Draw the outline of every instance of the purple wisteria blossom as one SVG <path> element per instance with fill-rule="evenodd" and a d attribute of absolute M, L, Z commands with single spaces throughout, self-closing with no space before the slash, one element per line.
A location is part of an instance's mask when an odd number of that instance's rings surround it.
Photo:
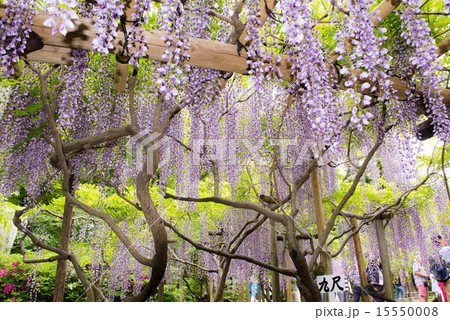
<path fill-rule="evenodd" d="M 44 25 L 52 28 L 52 35 L 59 31 L 63 36 L 66 36 L 68 30 L 73 29 L 74 25 L 71 19 L 77 19 L 78 16 L 74 9 L 76 8 L 77 4 L 77 0 L 45 0 L 46 4 L 45 6 L 48 13 L 52 15 L 51 17 L 44 21 Z"/>

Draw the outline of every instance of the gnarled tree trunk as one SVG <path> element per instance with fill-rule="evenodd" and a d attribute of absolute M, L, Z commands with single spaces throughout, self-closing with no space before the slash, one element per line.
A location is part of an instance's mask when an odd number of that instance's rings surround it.
<path fill-rule="evenodd" d="M 154 241 L 155 254 L 152 260 L 154 263 L 149 282 L 140 293 L 126 300 L 127 301 L 146 301 L 151 295 L 155 293 L 164 276 L 167 264 L 168 250 L 168 246 L 167 233 L 162 220 L 151 198 L 149 191 L 149 183 L 151 176 L 141 171 L 136 178 L 136 185 L 137 197 L 139 200 L 143 213 L 152 233 Z"/>
<path fill-rule="evenodd" d="M 289 252 L 289 255 L 296 269 L 297 275 L 297 282 L 298 286 L 304 297 L 307 302 L 318 302 L 322 301 L 320 293 L 318 288 L 311 275 L 308 270 L 308 265 L 306 260 L 303 254 L 300 250 L 295 235 L 295 230 L 294 221 L 291 219 L 287 219 L 286 223 L 287 239 L 287 244 Z"/>
<path fill-rule="evenodd" d="M 60 238 L 60 249 L 69 252 L 69 247 L 73 213 L 73 205 L 66 199 L 65 201 L 63 217 L 61 233 Z M 53 299 L 54 302 L 62 302 L 64 299 L 64 295 L 66 279 L 67 267 L 68 259 L 60 259 L 57 263 L 57 268 L 55 278 L 55 285 Z M 68 179 L 69 188 L 70 188 L 69 192 L 72 192 L 73 178 L 72 174 Z"/>
<path fill-rule="evenodd" d="M 220 260 L 220 264 L 218 268 L 218 277 L 219 275 L 218 285 L 214 299 L 214 302 L 218 302 L 223 301 L 223 293 L 225 286 L 225 284 L 229 269 L 231 262 L 231 258 L 221 257 Z"/>

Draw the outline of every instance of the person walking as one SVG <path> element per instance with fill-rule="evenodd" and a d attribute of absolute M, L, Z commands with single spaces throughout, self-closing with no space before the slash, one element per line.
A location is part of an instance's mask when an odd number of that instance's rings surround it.
<path fill-rule="evenodd" d="M 413 274 L 415 283 L 418 288 L 420 297 L 420 302 L 427 302 L 428 296 L 428 281 L 429 275 L 426 273 L 425 269 L 422 264 L 422 259 L 418 254 L 415 258 L 415 261 L 413 265 Z"/>
<path fill-rule="evenodd" d="M 258 291 L 258 285 L 259 287 L 258 281 L 257 281 L 255 276 L 252 276 L 249 283 L 249 292 L 250 294 L 251 302 L 258 302 L 258 297 L 257 299 Z"/>
<path fill-rule="evenodd" d="M 367 280 L 369 284 L 373 285 L 373 286 L 377 292 L 382 292 L 383 288 L 383 285 L 380 285 L 380 272 L 381 274 L 380 264 L 376 258 L 372 255 L 370 255 L 367 264 L 366 272 L 367 276 Z M 382 301 L 381 299 L 374 297 L 373 298 L 374 302 L 378 302 Z"/>
<path fill-rule="evenodd" d="M 383 277 L 381 262 L 379 265 L 379 279 L 378 290 L 379 292 L 383 292 L 384 288 L 384 275 Z"/>
<path fill-rule="evenodd" d="M 432 238 L 433 245 L 434 244 L 439 247 L 441 247 L 439 251 L 439 254 L 441 258 L 441 261 L 447 269 L 448 271 L 450 268 L 450 247 L 445 239 L 439 234 Z M 450 279 L 447 279 L 443 284 L 445 296 L 444 297 L 444 301 L 448 302 L 448 300 L 450 297 Z M 440 282 L 440 286 L 442 286 Z"/>
<path fill-rule="evenodd" d="M 362 297 L 362 291 L 360 277 L 357 265 L 355 263 L 354 269 L 350 272 L 349 276 L 351 281 L 353 285 L 353 302 L 360 302 L 360 301 Z"/>
<path fill-rule="evenodd" d="M 400 276 L 397 276 L 394 280 L 394 284 L 396 292 L 396 301 L 399 301 L 399 297 L 401 296 L 401 300 L 403 300 L 405 299 L 405 295 L 403 286 L 401 282 Z"/>

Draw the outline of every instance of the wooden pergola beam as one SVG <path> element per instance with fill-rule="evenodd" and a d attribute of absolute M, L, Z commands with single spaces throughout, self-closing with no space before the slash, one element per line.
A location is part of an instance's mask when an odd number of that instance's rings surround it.
<path fill-rule="evenodd" d="M 443 55 L 449 51 L 450 49 L 450 37 L 447 37 L 437 45 L 437 50 L 435 51 L 438 56 L 439 57 Z"/>
<path fill-rule="evenodd" d="M 374 12 L 377 12 L 375 18 L 374 16 L 371 20 L 374 25 L 377 26 L 390 14 L 403 2 L 400 0 L 383 0 L 374 10 Z"/>
<path fill-rule="evenodd" d="M 92 19 L 81 18 L 72 20 L 75 26 L 73 30 L 69 31 L 65 37 L 59 33 L 52 35 L 52 28 L 42 25 L 51 15 L 42 12 L 33 17 L 33 24 L 30 28 L 34 31 L 42 38 L 45 46 L 45 50 L 37 51 L 25 56 L 30 60 L 35 61 L 51 63 L 61 62 L 66 63 L 70 60 L 71 56 L 69 53 L 70 49 L 78 49 L 92 51 L 92 42 L 96 36 L 95 23 Z M 237 50 L 235 45 L 197 38 L 191 38 L 190 59 L 186 63 L 192 66 L 218 70 L 243 74 L 247 74 L 247 66 L 245 54 L 238 55 Z M 143 32 L 148 49 L 146 53 L 146 58 L 159 61 L 165 61 L 162 56 L 167 47 L 166 43 L 162 39 L 166 33 L 156 30 L 145 29 Z M 115 48 L 110 50 L 110 54 L 120 54 L 125 39 L 123 33 L 119 32 L 117 37 L 114 42 Z M 291 80 L 290 73 L 290 69 L 287 62 L 287 56 L 283 56 L 280 65 L 284 71 L 283 80 Z M 0 17 L 5 17 L 5 13 L 4 9 L 0 9 Z M 136 49 L 134 46 L 129 50 L 131 55 Z M 63 50 L 59 48 L 64 48 L 69 50 Z M 48 54 L 53 51 L 53 55 Z"/>
<path fill-rule="evenodd" d="M 71 63 L 72 52 L 72 48 L 61 47 L 49 45 L 45 45 L 41 50 L 25 54 L 20 56 L 27 60 L 32 61 L 45 63 L 66 65 Z"/>
<path fill-rule="evenodd" d="M 39 35 L 44 43 L 44 49 L 24 55 L 24 58 L 34 61 L 61 64 L 71 63 L 71 49 L 79 49 L 92 51 L 92 42 L 96 35 L 94 20 L 84 18 L 72 20 L 76 27 L 65 36 L 58 33 L 52 35 L 51 28 L 43 25 L 44 21 L 50 17 L 48 13 L 42 12 L 33 17 L 32 30 Z M 235 45 L 205 39 L 191 38 L 190 59 L 185 62 L 191 66 L 243 74 L 248 74 L 247 58 L 243 50 L 239 56 Z M 144 29 L 145 44 L 148 48 L 145 58 L 160 61 L 165 61 L 162 56 L 167 47 L 162 38 L 166 33 L 160 31 Z M 291 67 L 287 55 L 280 55 L 281 60 L 278 65 L 282 74 L 282 80 L 292 81 Z M 409 90 L 408 85 L 396 77 L 391 77 L 390 80 L 400 99 L 405 98 L 404 92 Z M 124 40 L 124 35 L 120 32 L 115 42 L 115 48 L 109 51 L 113 54 L 120 54 Z M 444 99 L 444 103 L 450 107 L 450 89 L 441 89 L 440 93 Z M 443 55 L 450 47 L 446 39 L 438 46 L 437 53 Z M 347 89 L 344 85 L 351 75 L 344 75 L 340 84 L 340 89 Z M 361 93 L 361 85 L 367 81 L 357 80 L 355 89 Z M 348 70 L 359 78 L 362 71 L 356 70 Z M 5 17 L 5 10 L 0 8 L 0 17 Z M 421 88 L 415 88 L 417 96 L 422 94 Z M 330 65 L 330 72 L 336 74 L 336 69 Z M 129 50 L 132 55 L 135 50 L 135 46 Z M 419 113 L 424 113 L 419 109 Z"/>

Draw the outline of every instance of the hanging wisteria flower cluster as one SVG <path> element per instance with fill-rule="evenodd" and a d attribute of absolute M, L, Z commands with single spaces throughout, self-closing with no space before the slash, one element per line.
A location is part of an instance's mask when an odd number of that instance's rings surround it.
<path fill-rule="evenodd" d="M 414 75 L 413 79 L 417 79 L 424 90 L 424 102 L 428 113 L 432 116 L 435 133 L 443 140 L 447 140 L 450 133 L 450 121 L 448 117 L 447 109 L 439 92 L 439 85 L 440 79 L 437 73 L 441 68 L 439 62 L 437 62 L 436 47 L 433 39 L 430 34 L 430 29 L 424 20 L 418 15 L 421 11 L 420 7 L 422 0 L 409 0 L 402 10 L 402 26 L 403 30 L 401 35 L 405 41 L 406 47 L 411 50 L 403 50 L 403 54 L 409 54 L 404 58 L 407 63 L 405 70 L 410 70 L 410 75 Z M 414 93 L 417 84 L 410 82 L 412 87 L 410 92 Z"/>
<path fill-rule="evenodd" d="M 279 64 L 281 60 L 280 56 L 275 54 L 275 49 L 280 47 L 276 42 L 271 44 L 271 40 L 276 38 L 274 36 L 276 32 L 276 24 L 272 13 L 272 17 L 263 25 L 260 20 L 261 10 L 269 10 L 265 8 L 260 8 L 259 1 L 247 2 L 248 8 L 248 12 L 246 19 L 247 32 L 248 34 L 244 42 L 248 44 L 248 48 L 238 40 L 238 45 L 239 54 L 243 54 L 244 50 L 246 51 L 248 68 L 249 69 L 248 74 L 253 75 L 256 80 L 255 85 L 263 81 L 270 81 L 281 82 L 282 74 L 279 68 Z"/>
<path fill-rule="evenodd" d="M 13 65 L 19 62 L 19 54 L 24 53 L 26 48 L 27 39 L 30 35 L 31 29 L 28 25 L 32 24 L 32 16 L 37 13 L 36 6 L 36 2 L 33 0 L 24 0 L 19 2 L 9 1 L 8 5 L 5 9 L 5 16 L 0 19 L 0 29 L 2 32 L 0 42 L 0 53 L 2 73 L 6 76 L 14 75 L 16 72 Z"/>
<path fill-rule="evenodd" d="M 349 78 L 344 83 L 346 95 L 348 96 L 344 97 L 354 102 L 351 119 L 356 128 L 361 131 L 369 122 L 367 121 L 374 116 L 368 111 L 360 112 L 361 109 L 366 109 L 372 102 L 394 99 L 391 88 L 392 82 L 386 78 L 389 78 L 388 71 L 390 68 L 390 56 L 387 49 L 382 46 L 387 37 L 383 36 L 377 36 L 376 34 L 382 34 L 386 32 L 386 28 L 375 28 L 374 21 L 376 12 L 369 12 L 372 2 L 369 0 L 362 1 L 351 1 L 345 4 L 342 9 L 348 10 L 348 15 L 345 14 L 337 15 L 332 19 L 332 23 L 339 26 L 334 38 L 338 41 L 335 51 L 339 54 L 337 61 L 344 64 L 339 71 L 341 75 Z M 377 91 L 383 92 L 383 95 L 376 98 L 370 96 Z M 358 73 L 351 72 L 352 69 L 363 70 Z"/>
<path fill-rule="evenodd" d="M 46 4 L 45 7 L 48 13 L 52 16 L 43 22 L 44 25 L 52 28 L 52 35 L 59 31 L 63 36 L 66 36 L 68 29 L 70 30 L 74 28 L 74 23 L 73 25 L 72 19 L 77 19 L 78 16 L 75 10 L 77 6 L 77 0 L 46 0 Z"/>
<path fill-rule="evenodd" d="M 139 58 L 145 57 L 145 53 L 148 49 L 145 43 L 145 38 L 143 32 L 142 24 L 147 24 L 149 20 L 149 12 L 151 9 L 151 1 L 147 0 L 138 0 L 134 6 L 134 10 L 131 16 L 131 21 L 126 21 L 133 23 L 131 27 L 126 36 L 128 41 L 127 48 L 129 49 L 135 44 L 136 48 L 129 62 L 136 67 L 140 66 L 139 65 Z"/>
<path fill-rule="evenodd" d="M 286 49 L 288 60 L 292 65 L 292 73 L 295 80 L 294 84 L 290 88 L 291 92 L 299 91 L 302 94 L 301 99 L 302 104 L 299 108 L 305 108 L 312 127 L 318 133 L 317 137 L 321 137 L 323 145 L 327 146 L 331 145 L 331 140 L 335 137 L 340 135 L 341 128 L 341 122 L 339 115 L 342 111 L 342 99 L 336 98 L 335 83 L 335 79 L 331 79 L 330 69 L 325 57 L 325 54 L 318 36 L 318 32 L 315 28 L 317 22 L 312 16 L 312 10 L 309 5 L 310 1 L 301 2 L 285 0 L 281 2 L 281 9 L 284 13 L 280 20 L 283 24 L 281 30 L 284 34 L 289 45 Z"/>
<path fill-rule="evenodd" d="M 444 0 L 444 10 L 446 13 L 450 13 L 450 0 Z"/>
<path fill-rule="evenodd" d="M 184 32 L 185 28 L 184 7 L 182 2 L 178 0 L 173 0 L 165 3 L 160 10 L 162 14 L 161 18 L 164 24 L 162 29 L 170 34 L 164 35 L 162 39 L 166 42 L 167 47 L 162 57 L 163 60 L 169 63 L 160 63 L 156 71 L 160 76 L 157 82 L 159 92 L 165 95 L 165 99 L 169 100 L 178 96 L 178 89 L 182 83 L 187 80 L 184 74 L 184 69 L 189 70 L 189 67 L 182 64 L 190 58 L 188 52 L 190 45 L 189 40 L 189 36 Z"/>
<path fill-rule="evenodd" d="M 93 41 L 93 50 L 97 51 L 103 54 L 108 54 L 110 49 L 114 48 L 114 40 L 117 36 L 118 19 L 123 15 L 123 10 L 124 6 L 123 2 L 118 0 L 114 1 L 108 0 L 99 0 L 94 8 L 93 13 L 95 21 L 95 27 L 97 31 L 97 37 Z"/>
<path fill-rule="evenodd" d="M 4 85 L 0 86 L 0 119 L 2 118 L 6 108 L 9 102 L 10 97 L 13 91 L 13 86 L 2 86 Z"/>

